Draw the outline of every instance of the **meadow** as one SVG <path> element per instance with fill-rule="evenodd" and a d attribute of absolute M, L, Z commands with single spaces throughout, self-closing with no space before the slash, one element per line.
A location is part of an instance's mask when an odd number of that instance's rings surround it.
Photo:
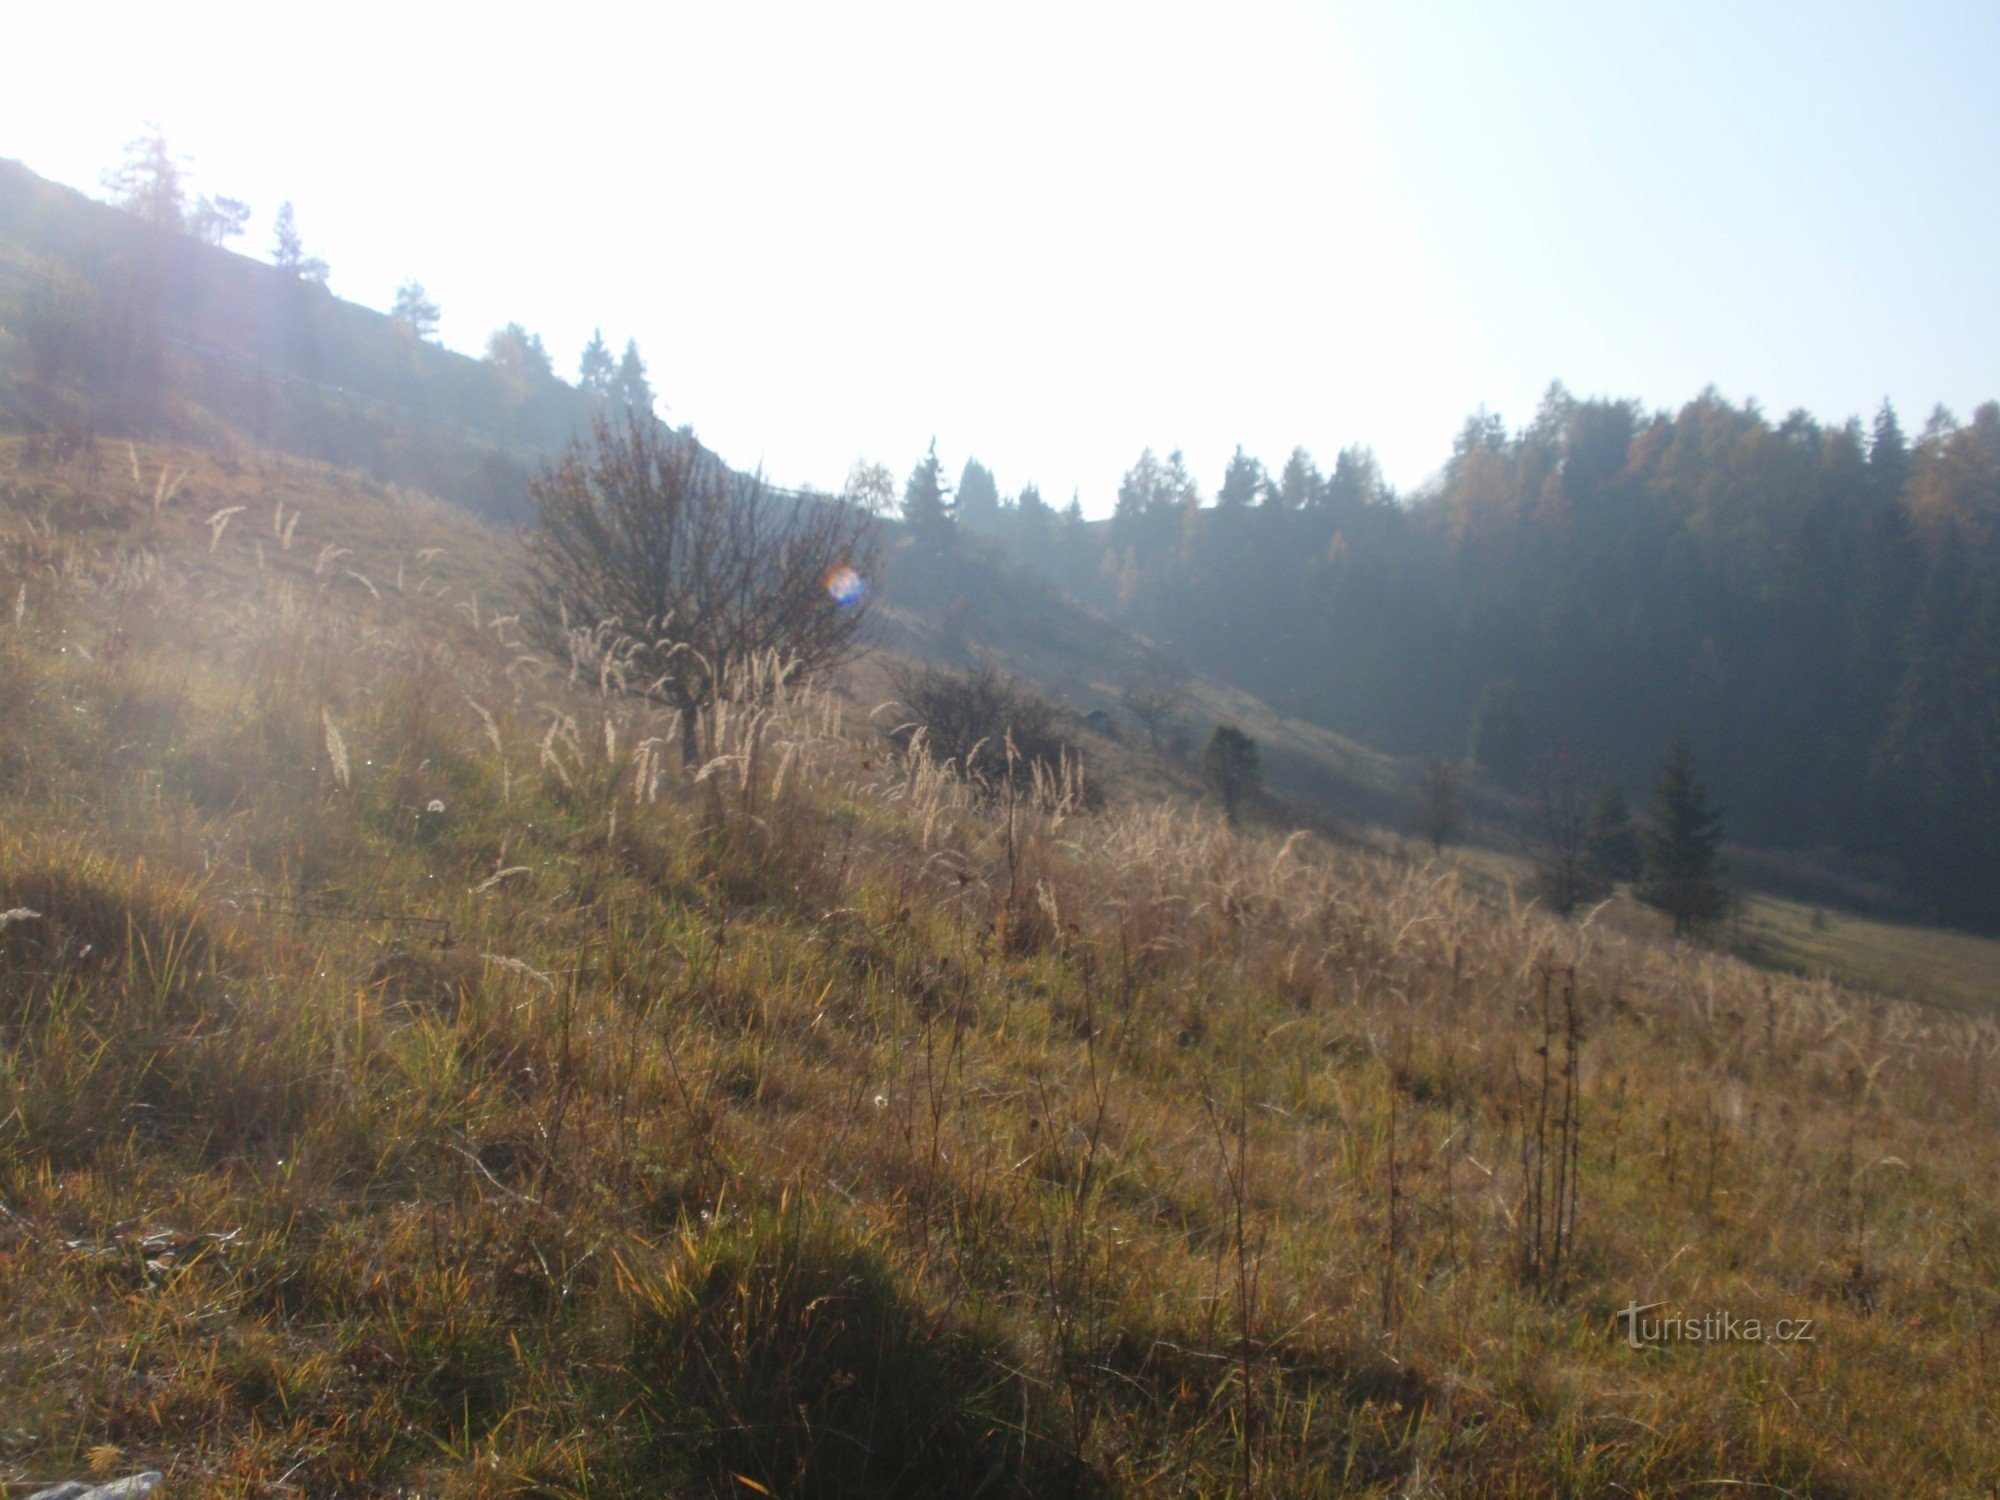
<path fill-rule="evenodd" d="M 2000 1485 L 2000 1213 L 1992 1168 L 2000 1030 L 1991 1019 L 1764 969 L 1606 921 L 1556 921 L 1501 881 L 1276 826 L 1235 831 L 1191 799 L 1080 796 L 1088 764 L 1015 788 L 974 786 L 886 741 L 894 709 L 768 664 L 704 725 L 701 764 L 681 765 L 677 727 L 624 684 L 614 642 L 551 661 L 520 638 L 509 540 L 421 496 L 269 456 L 0 441 L 0 1481 L 159 1467 L 174 1494 L 522 1496 L 681 1494 L 1974 1495 Z M 1809 1340 L 1631 1342 L 1628 1309 L 1811 1323 Z"/>

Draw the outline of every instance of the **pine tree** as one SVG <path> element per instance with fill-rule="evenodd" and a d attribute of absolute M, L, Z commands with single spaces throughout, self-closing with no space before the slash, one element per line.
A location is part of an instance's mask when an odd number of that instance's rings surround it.
<path fill-rule="evenodd" d="M 142 135 L 127 145 L 125 158 L 118 168 L 103 175 L 102 181 L 119 207 L 159 227 L 177 231 L 184 227 L 185 211 L 182 182 L 184 162 L 170 151 L 158 126 L 149 124 Z"/>
<path fill-rule="evenodd" d="M 1868 456 L 1868 468 L 1870 488 L 1878 505 L 1887 506 L 1899 498 L 1910 476 L 1911 464 L 1909 448 L 1893 405 L 1885 398 L 1874 420 Z"/>
<path fill-rule="evenodd" d="M 250 206 L 237 198 L 202 194 L 198 200 L 188 219 L 188 231 L 201 243 L 218 246 L 243 234 L 251 214 Z"/>
<path fill-rule="evenodd" d="M 324 284 L 329 270 L 325 260 L 305 254 L 293 204 L 288 200 L 282 204 L 276 216 L 273 263 L 276 268 L 305 282 Z"/>
<path fill-rule="evenodd" d="M 1722 838 L 1721 818 L 1694 769 L 1691 750 L 1683 734 L 1673 742 L 1655 787 L 1649 825 L 1642 837 L 1645 873 L 1635 893 L 1640 900 L 1672 916 L 1677 937 L 1696 934 L 1726 914 L 1731 907 L 1731 893 L 1722 878 L 1719 851 Z"/>
<path fill-rule="evenodd" d="M 1163 483 L 1162 502 L 1181 512 L 1190 513 L 1199 509 L 1201 501 L 1199 486 L 1189 468 L 1182 450 L 1175 448 L 1168 457 Z"/>
<path fill-rule="evenodd" d="M 1150 447 L 1145 447 L 1135 463 L 1123 476 L 1116 498 L 1113 515 L 1114 536 L 1128 540 L 1138 536 L 1138 524 L 1142 518 L 1161 506 L 1166 495 L 1167 473 Z"/>
<path fill-rule="evenodd" d="M 942 479 L 942 465 L 937 456 L 934 437 L 925 456 L 913 470 L 906 483 L 903 500 L 903 519 L 919 537 L 929 540 L 943 540 L 950 535 L 953 521 L 949 497 L 952 490 Z"/>
<path fill-rule="evenodd" d="M 649 415 L 654 413 L 655 396 L 648 380 L 646 367 L 635 340 L 629 339 L 613 381 L 611 393 L 615 402 L 642 414 Z"/>
<path fill-rule="evenodd" d="M 957 490 L 957 513 L 960 522 L 967 530 L 989 535 L 998 528 L 1000 508 L 1000 493 L 992 472 L 976 459 L 968 459 L 963 469 Z"/>
<path fill-rule="evenodd" d="M 1278 487 L 1279 500 L 1286 509 L 1295 510 L 1303 509 L 1318 504 L 1323 492 L 1323 481 L 1315 463 L 1307 450 L 1301 446 L 1295 446 L 1282 472 Z"/>
<path fill-rule="evenodd" d="M 1217 493 L 1217 505 L 1227 508 L 1242 508 L 1256 503 L 1259 497 L 1268 487 L 1268 480 L 1262 462 L 1250 457 L 1239 444 L 1227 466 L 1223 482 Z"/>
<path fill-rule="evenodd" d="M 392 319 L 416 339 L 426 339 L 436 332 L 441 313 L 438 303 L 428 295 L 422 284 L 414 279 L 407 279 L 398 289 L 392 309 Z"/>
<path fill-rule="evenodd" d="M 579 385 L 585 392 L 604 397 L 610 396 L 615 376 L 616 365 L 602 337 L 601 328 L 594 328 L 592 338 L 582 352 L 579 369 Z"/>

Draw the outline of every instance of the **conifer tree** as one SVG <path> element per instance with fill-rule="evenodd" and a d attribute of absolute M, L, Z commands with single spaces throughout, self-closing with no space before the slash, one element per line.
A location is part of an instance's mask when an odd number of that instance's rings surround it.
<path fill-rule="evenodd" d="M 1639 899 L 1672 917 L 1677 937 L 1697 933 L 1728 913 L 1732 896 L 1723 879 L 1719 855 L 1722 833 L 1721 818 L 1695 771 L 1691 751 L 1684 734 L 1676 736 L 1655 787 L 1649 825 L 1642 838 L 1645 877 L 1635 893 Z"/>
<path fill-rule="evenodd" d="M 436 332 L 441 313 L 438 303 L 428 295 L 422 284 L 414 279 L 408 279 L 398 288 L 391 315 L 393 320 L 400 325 L 413 337 L 420 340 L 427 339 Z"/>
<path fill-rule="evenodd" d="M 188 218 L 188 231 L 201 243 L 218 246 L 243 234 L 251 214 L 250 206 L 241 200 L 225 195 L 211 196 L 203 193 L 198 199 Z"/>
<path fill-rule="evenodd" d="M 297 225 L 294 205 L 287 199 L 276 214 L 273 263 L 276 268 L 304 282 L 322 284 L 326 281 L 329 268 L 322 258 L 306 255 Z"/>
<path fill-rule="evenodd" d="M 579 385 L 586 392 L 600 396 L 608 396 L 612 388 L 616 371 L 616 365 L 602 337 L 601 328 L 594 328 L 592 338 L 582 352 L 579 369 Z"/>
<path fill-rule="evenodd" d="M 949 497 L 952 491 L 942 478 L 942 466 L 937 454 L 933 437 L 925 456 L 912 471 L 905 486 L 903 501 L 903 519 L 919 537 L 929 540 L 940 540 L 949 536 L 953 520 Z"/>
<path fill-rule="evenodd" d="M 655 395 L 648 379 L 646 366 L 635 340 L 629 339 L 612 384 L 612 395 L 615 401 L 630 409 L 645 415 L 654 414 Z"/>
<path fill-rule="evenodd" d="M 1323 492 L 1323 480 L 1309 452 L 1302 446 L 1295 446 L 1282 472 L 1278 487 L 1278 496 L 1285 509 L 1298 510 L 1318 504 Z"/>
<path fill-rule="evenodd" d="M 1235 450 L 1227 466 L 1223 482 L 1217 493 L 1217 505 L 1226 508 L 1241 508 L 1254 504 L 1269 485 L 1262 463 L 1251 458 L 1239 444 Z"/>
<path fill-rule="evenodd" d="M 958 486 L 956 509 L 960 523 L 970 530 L 989 534 L 998 528 L 1000 508 L 1000 495 L 996 480 L 989 469 L 975 458 L 966 460 Z"/>
<path fill-rule="evenodd" d="M 127 144 L 125 158 L 118 168 L 104 174 L 102 181 L 119 207 L 159 227 L 177 231 L 184 228 L 183 161 L 170 151 L 159 127 L 149 123 L 141 137 Z"/>

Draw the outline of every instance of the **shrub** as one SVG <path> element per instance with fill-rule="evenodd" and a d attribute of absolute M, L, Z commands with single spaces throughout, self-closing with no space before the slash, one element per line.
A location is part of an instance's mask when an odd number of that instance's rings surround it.
<path fill-rule="evenodd" d="M 1037 765 L 1050 774 L 1079 759 L 1079 751 L 1063 732 L 1064 711 L 987 663 L 963 674 L 929 666 L 898 670 L 892 678 L 906 715 L 891 735 L 906 753 L 919 743 L 933 759 L 954 764 L 969 781 L 989 789 L 1030 781 Z"/>

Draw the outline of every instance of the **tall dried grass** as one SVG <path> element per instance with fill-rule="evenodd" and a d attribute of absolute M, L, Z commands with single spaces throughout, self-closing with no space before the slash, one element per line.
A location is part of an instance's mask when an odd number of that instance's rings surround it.
<path fill-rule="evenodd" d="M 735 1493 L 1009 1492 L 1673 1493 L 1719 1484 L 1801 1494 L 1976 1492 L 1994 1479 L 1999 1214 L 1989 1164 L 1999 1032 L 1989 1019 L 1921 1010 L 1649 940 L 1608 912 L 1576 924 L 1448 870 L 1284 831 L 1239 833 L 1192 806 L 1086 806 L 1077 766 L 984 788 L 886 740 L 840 692 L 753 661 L 701 725 L 699 764 L 608 638 L 556 664 L 512 652 L 491 625 L 505 581 L 470 564 L 482 542 L 421 509 L 330 487 L 286 494 L 287 511 L 347 528 L 251 564 L 249 539 L 139 494 L 115 523 L 45 524 L 86 512 L 83 476 L 33 469 L 34 503 L 0 522 L 0 594 L 29 599 L 0 641 L 0 912 L 0 999 L 0 1392 L 7 1480 L 65 1472 L 107 1442 L 203 1493 L 609 1494 L 656 1487 Z M 1815 1320 L 1813 1343 L 1627 1348 L 1617 1310 L 1653 1302 Z M 202 507 L 272 502 L 270 474 L 228 472 L 177 459 Z M 326 561 L 387 578 L 423 544 L 435 589 L 362 591 Z M 125 527 L 146 528 L 148 565 L 126 562 Z"/>

